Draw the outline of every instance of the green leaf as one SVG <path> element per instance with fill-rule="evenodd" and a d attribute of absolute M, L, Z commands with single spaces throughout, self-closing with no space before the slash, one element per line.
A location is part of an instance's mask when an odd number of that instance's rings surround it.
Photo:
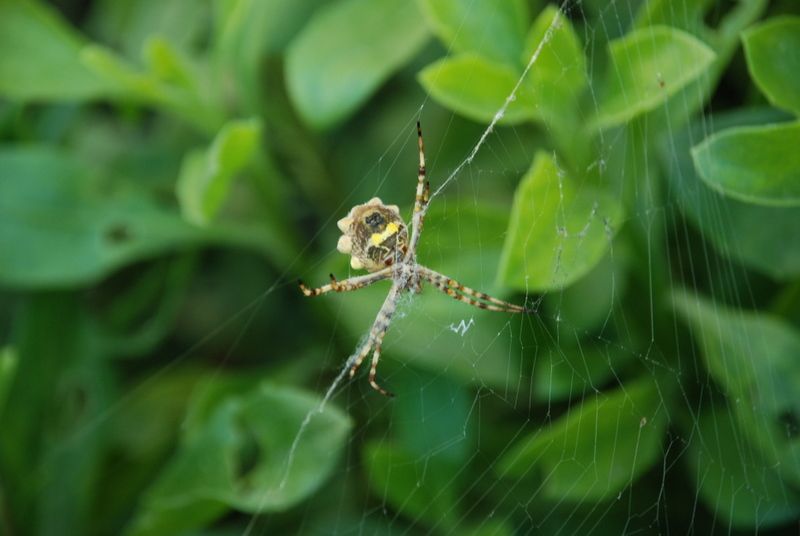
<path fill-rule="evenodd" d="M 219 132 L 208 149 L 204 151 L 195 151 L 186 156 L 176 185 L 176 191 L 184 217 L 190 222 L 200 225 L 206 225 L 214 219 L 228 196 L 234 177 L 248 166 L 259 148 L 261 127 L 257 119 L 230 121 Z"/>
<path fill-rule="evenodd" d="M 790 403 L 793 382 L 800 381 L 800 366 L 794 356 L 800 352 L 800 335 L 788 324 L 763 312 L 749 312 L 725 307 L 684 292 L 677 292 L 672 299 L 676 309 L 689 323 L 695 336 L 702 344 L 704 362 L 711 376 L 722 385 L 731 397 L 744 397 L 770 405 L 782 400 Z"/>
<path fill-rule="evenodd" d="M 715 0 L 691 0 L 683 4 L 681 10 L 676 10 L 674 0 L 654 0 L 644 3 L 638 11 L 635 26 L 641 28 L 662 24 L 687 31 L 707 44 L 714 50 L 716 57 L 702 75 L 671 96 L 665 103 L 647 117 L 646 124 L 649 131 L 658 134 L 668 130 L 677 131 L 704 109 L 717 88 L 720 80 L 740 47 L 740 37 L 743 30 L 763 16 L 769 0 L 748 0 L 722 10 L 714 8 Z"/>
<path fill-rule="evenodd" d="M 157 68 L 156 72 L 145 72 L 136 67 L 110 49 L 99 45 L 87 45 L 81 50 L 80 58 L 83 64 L 118 89 L 118 93 L 128 99 L 148 105 L 155 106 L 172 113 L 204 132 L 215 132 L 222 120 L 222 112 L 217 105 L 202 97 L 198 92 L 201 85 L 189 67 L 187 60 L 179 55 L 166 41 L 155 39 L 148 42 L 145 54 L 152 67 Z M 158 76 L 167 76 L 168 80 L 163 80 Z M 178 82 L 179 86 L 167 82 Z"/>
<path fill-rule="evenodd" d="M 199 82 L 188 59 L 182 54 L 168 41 L 160 37 L 154 37 L 145 41 L 143 52 L 149 69 L 158 79 L 195 93 L 199 92 Z"/>
<path fill-rule="evenodd" d="M 460 0 L 421 0 L 426 17 L 445 46 L 458 52 L 469 52 L 479 54 L 489 60 L 519 67 L 519 57 L 522 49 L 529 16 L 525 2 L 521 0 L 478 0 L 467 2 Z"/>
<path fill-rule="evenodd" d="M 111 383 L 106 365 L 87 329 L 88 317 L 76 293 L 29 294 L 21 300 L 14 334 L 14 344 L 19 357 L 15 373 L 7 391 L 5 406 L 0 414 L 0 426 L 7 441 L 0 441 L 0 469 L 3 475 L 3 488 L 14 492 L 4 496 L 11 519 L 17 518 L 16 526 L 30 528 L 43 534 L 85 533 L 88 527 L 98 472 L 102 463 L 105 432 L 101 415 L 111 404 Z M 65 487 L 72 490 L 64 495 Z"/>
<path fill-rule="evenodd" d="M 556 7 L 549 4 L 537 17 L 527 35 L 521 59 L 524 65 L 528 63 L 552 26 L 551 36 L 548 42 L 543 46 L 534 66 L 529 72 L 528 76 L 534 88 L 549 86 L 556 87 L 565 92 L 571 100 L 576 99 L 587 84 L 586 64 L 583 47 L 569 19 L 562 13 L 557 24 L 553 26 L 553 21 L 560 10 Z"/>
<path fill-rule="evenodd" d="M 535 157 L 532 166 L 520 183 L 515 194 L 508 231 L 503 247 L 498 277 L 502 284 L 522 291 L 533 292 L 566 287 L 588 273 L 604 256 L 614 235 L 622 223 L 623 210 L 619 200 L 609 193 L 589 184 L 581 184 L 561 170 L 551 156 L 540 151 Z"/>
<path fill-rule="evenodd" d="M 614 497 L 633 482 L 660 458 L 662 450 L 661 446 L 667 421 L 662 395 L 653 379 L 646 377 L 610 393 L 599 393 L 594 398 L 589 397 L 577 408 L 555 421 L 549 426 L 532 434 L 515 445 L 500 458 L 497 470 L 501 476 L 521 479 L 537 475 L 542 478 L 542 496 L 550 499 L 583 502 L 594 502 Z"/>
<path fill-rule="evenodd" d="M 179 50 L 187 52 L 204 40 L 208 28 L 212 3 L 201 0 L 173 0 L 166 2 L 159 0 L 136 0 L 135 2 L 125 1 L 103 1 L 93 4 L 89 13 L 89 34 L 98 36 L 98 40 L 109 45 L 123 55 L 130 58 L 138 57 L 148 41 L 156 36 Z"/>
<path fill-rule="evenodd" d="M 442 471 L 439 464 L 433 463 L 429 465 L 426 458 L 411 455 L 399 448 L 385 443 L 370 442 L 366 445 L 364 453 L 364 462 L 370 484 L 374 492 L 385 499 L 391 506 L 412 519 L 419 520 L 430 527 L 437 526 L 445 533 L 456 528 L 460 516 L 457 506 L 457 498 L 460 494 L 448 471 Z"/>
<path fill-rule="evenodd" d="M 550 404 L 563 401 L 581 399 L 590 393 L 595 393 L 615 377 L 619 376 L 622 368 L 632 361 L 633 353 L 610 346 L 562 343 L 557 346 L 548 346 L 543 349 L 541 357 L 537 359 L 533 376 L 534 394 L 537 401 Z M 587 331 L 580 329 L 565 331 L 569 336 L 564 337 L 565 340 L 577 339 Z M 562 326 L 561 330 L 568 329 Z"/>
<path fill-rule="evenodd" d="M 214 58 L 219 79 L 236 81 L 229 90 L 238 92 L 248 113 L 259 112 L 264 101 L 263 75 L 264 59 L 268 55 L 282 53 L 291 40 L 311 17 L 315 9 L 324 4 L 326 0 L 272 0 L 267 2 L 260 0 L 227 0 L 215 3 L 217 10 L 215 21 L 217 26 L 214 47 Z"/>
<path fill-rule="evenodd" d="M 480 122 L 490 122 L 512 92 L 519 77 L 519 73 L 507 66 L 493 62 L 475 54 L 462 54 L 452 58 L 441 59 L 428 66 L 419 73 L 420 82 L 433 98 L 445 106 L 467 117 Z M 525 86 L 521 86 L 514 101 L 510 103 L 504 115 L 500 120 L 500 124 L 516 124 L 537 118 L 536 108 L 537 104 L 533 91 Z"/>
<path fill-rule="evenodd" d="M 772 109 L 744 109 L 731 113 L 714 115 L 712 121 L 702 120 L 665 141 L 661 148 L 665 169 L 665 176 L 670 180 L 670 190 L 682 212 L 714 247 L 722 255 L 773 278 L 782 280 L 791 279 L 800 274 L 800 208 L 769 207 L 745 203 L 718 193 L 710 188 L 697 175 L 691 156 L 691 147 L 694 142 L 729 127 L 760 124 L 785 120 L 785 115 Z"/>
<path fill-rule="evenodd" d="M 673 0 L 652 0 L 641 5 L 636 14 L 635 27 L 640 28 L 658 25 L 668 25 L 695 34 L 700 31 L 703 25 L 703 17 L 714 0 L 684 0 L 680 10 L 676 10 Z"/>
<path fill-rule="evenodd" d="M 307 123 L 318 129 L 328 128 L 348 117 L 394 72 L 408 61 L 419 49 L 428 38 L 428 33 L 415 2 L 404 0 L 339 0 L 318 11 L 289 47 L 286 63 L 287 86 L 291 97 L 300 114 Z"/>
<path fill-rule="evenodd" d="M 795 434 L 787 434 L 785 420 L 800 415 L 800 362 L 797 358 L 800 353 L 800 333 L 782 319 L 760 312 L 752 312 L 730 309 L 684 292 L 677 292 L 673 297 L 674 307 L 687 321 L 695 338 L 699 341 L 705 367 L 716 382 L 721 385 L 731 400 L 737 401 L 736 409 L 749 441 L 760 447 L 764 456 L 777 466 L 782 475 L 800 485 L 800 438 Z"/>
<path fill-rule="evenodd" d="M 800 205 L 800 150 L 800 122 L 735 128 L 712 135 L 692 149 L 692 154 L 699 176 L 712 188 L 726 195 L 747 202 L 764 205 L 793 206 Z"/>
<path fill-rule="evenodd" d="M 745 31 L 742 35 L 742 40 L 749 71 L 757 85 L 771 103 L 778 107 L 793 111 L 800 116 L 800 56 L 797 52 L 800 48 L 800 17 L 785 16 L 772 18 Z"/>
<path fill-rule="evenodd" d="M 85 42 L 83 38 L 51 8 L 34 1 L 19 0 L 0 2 L 0 96 L 26 101 L 71 100 L 91 99 L 113 93 L 116 88 L 114 84 L 97 75 L 83 64 L 80 58 L 80 52 Z"/>
<path fill-rule="evenodd" d="M 629 32 L 625 37 L 611 42 L 609 46 L 609 66 L 607 70 L 606 82 L 602 90 L 597 113 L 591 123 L 590 129 L 602 129 L 623 123 L 643 113 L 654 109 L 691 82 L 704 74 L 715 58 L 715 53 L 706 45 L 691 35 L 677 29 L 663 26 L 654 26 Z"/>
<path fill-rule="evenodd" d="M 756 529 L 761 530 L 788 522 L 800 515 L 800 497 L 759 454 L 748 447 L 746 433 L 737 427 L 735 415 L 721 407 L 714 407 L 699 413 L 687 450 L 689 474 L 694 477 L 694 485 L 700 498 L 716 516 L 728 525 L 740 530 Z"/>
<path fill-rule="evenodd" d="M 627 272 L 628 258 L 623 248 L 617 248 L 617 242 L 613 251 L 609 251 L 586 275 L 561 292 L 544 295 L 542 301 L 542 307 L 552 318 L 558 318 L 560 322 L 581 334 L 593 331 L 609 320 L 609 316 L 624 294 L 628 283 Z"/>
<path fill-rule="evenodd" d="M 523 88 L 534 96 L 536 118 L 543 123 L 556 146 L 567 159 L 577 167 L 586 167 L 593 156 L 580 113 L 580 99 L 587 84 L 586 67 L 583 48 L 569 19 L 562 13 L 554 25 L 555 16 L 559 16 L 559 9 L 551 5 L 542 10 L 529 31 L 521 59 L 526 65 L 539 49 L 538 58 L 524 80 Z M 549 41 L 541 45 L 549 34 Z"/>
<path fill-rule="evenodd" d="M 474 438 L 471 423 L 471 415 L 474 395 L 468 387 L 449 376 L 426 372 L 411 368 L 403 368 L 392 374 L 392 386 L 399 393 L 413 393 L 413 396 L 397 396 L 393 403 L 393 415 L 395 419 L 395 436 L 398 446 L 410 455 L 419 458 L 424 458 L 431 464 L 436 463 L 459 469 L 468 460 L 474 446 Z"/>
<path fill-rule="evenodd" d="M 134 535 L 175 533 L 200 528 L 220 516 L 230 508 L 251 514 L 286 510 L 317 490 L 330 475 L 340 456 L 352 424 L 344 413 L 330 405 L 320 411 L 318 398 L 297 389 L 267 384 L 243 394 L 226 397 L 215 405 L 207 419 L 195 422 L 189 427 L 178 451 L 146 495 L 140 513 L 128 533 Z M 292 445 L 306 415 L 312 415 L 299 443 Z"/>
<path fill-rule="evenodd" d="M 276 246 L 276 239 L 260 231 L 229 226 L 200 229 L 185 222 L 177 212 L 166 209 L 149 197 L 131 190 L 114 191 L 113 185 L 98 179 L 84 166 L 59 151 L 40 147 L 0 148 L 0 251 L 0 285 L 22 288 L 80 285 L 95 281 L 127 264 L 184 248 L 190 248 L 209 243 L 244 245 L 266 253 Z"/>

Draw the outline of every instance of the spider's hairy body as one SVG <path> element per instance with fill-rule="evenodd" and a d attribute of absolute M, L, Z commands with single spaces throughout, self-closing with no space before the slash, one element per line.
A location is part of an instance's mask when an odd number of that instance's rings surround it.
<path fill-rule="evenodd" d="M 427 181 L 421 128 L 417 122 L 419 153 L 418 179 L 410 235 L 396 205 L 386 205 L 376 197 L 363 204 L 353 207 L 347 215 L 336 223 L 343 234 L 336 245 L 339 251 L 351 256 L 351 268 L 356 269 L 365 269 L 370 273 L 339 281 L 331 274 L 331 283 L 318 288 L 308 288 L 300 281 L 300 287 L 305 296 L 315 296 L 332 291 L 341 292 L 356 290 L 378 281 L 391 279 L 392 286 L 373 324 L 366 342 L 360 349 L 350 372 L 352 377 L 370 351 L 374 350 L 369 376 L 370 386 L 385 395 L 392 396 L 376 383 L 375 379 L 382 341 L 387 331 L 401 295 L 407 292 L 417 293 L 421 292 L 423 282 L 427 282 L 440 291 L 458 300 L 482 309 L 514 313 L 532 312 L 524 307 L 506 302 L 465 286 L 453 279 L 417 263 L 416 250 L 429 200 L 430 187 Z"/>
<path fill-rule="evenodd" d="M 392 268 L 392 279 L 394 284 L 402 291 L 410 291 L 416 293 L 421 292 L 421 282 L 419 270 L 419 265 L 413 262 L 403 260 Z"/>

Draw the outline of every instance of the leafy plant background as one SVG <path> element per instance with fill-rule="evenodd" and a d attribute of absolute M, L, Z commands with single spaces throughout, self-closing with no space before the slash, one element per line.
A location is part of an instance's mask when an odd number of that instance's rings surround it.
<path fill-rule="evenodd" d="M 800 12 L 792 0 L 579 1 L 556 5 L 534 0 L 281 0 L 2 1 L 0 5 L 0 498 L 0 532 L 7 534 L 150 534 L 595 533 L 778 533 L 796 530 L 800 512 Z M 375 195 L 410 207 L 415 176 L 414 121 L 422 118 L 434 190 L 462 163 L 462 170 L 432 202 L 419 259 L 477 288 L 538 306 L 538 314 L 524 318 L 477 312 L 429 290 L 404 304 L 385 344 L 379 375 L 398 397 L 385 401 L 360 380 L 346 383 L 324 407 L 321 398 L 374 316 L 385 287 L 305 301 L 294 286 L 297 275 L 313 283 L 348 274 L 347 260 L 334 252 L 337 219 L 351 206 Z M 479 154 L 466 159 L 544 41 L 538 57 Z"/>

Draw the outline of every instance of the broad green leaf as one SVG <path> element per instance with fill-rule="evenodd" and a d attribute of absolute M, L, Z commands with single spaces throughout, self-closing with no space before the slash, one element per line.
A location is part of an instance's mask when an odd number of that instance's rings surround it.
<path fill-rule="evenodd" d="M 244 228 L 220 227 L 200 229 L 186 223 L 177 212 L 166 209 L 150 198 L 130 190 L 115 191 L 109 183 L 98 179 L 85 166 L 57 150 L 40 147 L 13 147 L 0 150 L 0 252 L 0 285 L 20 288 L 48 287 L 86 284 L 99 279 L 125 265 L 179 249 L 214 243 L 248 246 L 266 253 L 277 247 L 275 239 L 263 233 Z"/>
<path fill-rule="evenodd" d="M 644 28 L 657 25 L 666 25 L 695 34 L 700 30 L 703 24 L 703 17 L 713 3 L 713 0 L 683 0 L 680 10 L 676 10 L 673 0 L 652 0 L 642 4 L 636 14 L 635 23 L 635 28 Z"/>
<path fill-rule="evenodd" d="M 706 367 L 713 378 L 722 385 L 731 397 L 744 397 L 777 410 L 776 404 L 787 403 L 791 406 L 799 407 L 800 399 L 792 400 L 800 381 L 800 365 L 794 357 L 800 352 L 800 334 L 781 320 L 762 312 L 749 312 L 726 307 L 680 291 L 674 295 L 673 302 L 676 309 L 688 322 L 695 336 L 701 343 L 702 353 Z"/>
<path fill-rule="evenodd" d="M 550 499 L 594 502 L 614 497 L 633 482 L 661 457 L 662 442 L 667 421 L 662 393 L 653 378 L 647 377 L 626 385 L 612 392 L 603 392 L 590 396 L 579 406 L 546 427 L 521 440 L 500 458 L 497 470 L 501 476 L 512 478 L 540 477 L 542 481 L 542 496 Z"/>
<path fill-rule="evenodd" d="M 217 14 L 219 41 L 216 46 L 227 53 L 238 53 L 244 55 L 248 61 L 256 61 L 266 54 L 282 52 L 294 36 L 303 26 L 318 7 L 325 4 L 325 0 L 273 0 L 266 2 L 255 0 L 225 0 L 217 4 L 222 7 Z"/>
<path fill-rule="evenodd" d="M 286 63 L 286 76 L 289 93 L 298 111 L 307 123 L 318 129 L 328 128 L 348 117 L 394 72 L 408 61 L 419 49 L 428 38 L 427 28 L 421 22 L 421 15 L 416 3 L 405 0 L 338 0 L 318 11 L 289 47 Z"/>
<path fill-rule="evenodd" d="M 460 52 L 468 52 L 480 54 L 490 61 L 505 63 L 512 66 L 519 66 L 519 58 L 528 24 L 528 12 L 524 0 L 477 0 L 466 2 L 459 0 L 422 0 L 423 11 L 434 30 L 447 48 Z"/>
<path fill-rule="evenodd" d="M 83 64 L 80 58 L 80 52 L 85 43 L 83 38 L 69 26 L 54 9 L 31 0 L 0 1 L 0 96 L 27 101 L 73 100 L 90 99 L 111 94 L 116 90 L 116 85 L 99 76 Z"/>
<path fill-rule="evenodd" d="M 527 64 L 550 30 L 549 41 L 543 45 L 536 61 L 528 75 L 534 88 L 542 86 L 554 86 L 565 92 L 573 100 L 578 97 L 587 84 L 586 64 L 583 47 L 569 19 L 562 12 L 557 23 L 553 25 L 554 19 L 559 12 L 558 8 L 549 4 L 537 17 L 527 35 L 521 58 L 522 64 Z"/>
<path fill-rule="evenodd" d="M 38 483 L 37 495 L 40 532 L 44 534 L 84 533 L 91 527 L 96 527 L 102 515 L 94 510 L 97 498 L 106 491 L 98 477 L 104 468 L 108 451 L 106 421 L 110 409 L 118 399 L 114 389 L 115 384 L 110 362 L 100 353 L 90 334 L 79 333 L 80 346 L 75 348 L 75 364 L 62 370 L 51 394 L 50 407 L 45 416 L 67 424 L 63 429 L 54 425 L 46 442 L 47 448 L 41 455 L 39 469 L 43 477 Z M 71 493 L 64 494 L 64 489 L 72 489 Z"/>
<path fill-rule="evenodd" d="M 623 210 L 619 200 L 609 193 L 567 175 L 547 153 L 539 152 L 535 157 L 532 166 L 520 183 L 515 194 L 508 231 L 504 242 L 498 277 L 502 284 L 525 292 L 535 292 L 566 287 L 588 273 L 604 256 L 616 231 L 622 223 Z"/>
<path fill-rule="evenodd" d="M 647 129 L 658 137 L 666 130 L 677 131 L 700 112 L 706 106 L 740 46 L 740 38 L 742 31 L 761 18 L 767 8 L 768 0 L 749 0 L 732 5 L 727 11 L 713 8 L 715 0 L 689 0 L 683 3 L 681 10 L 676 10 L 674 0 L 655 0 L 644 3 L 637 14 L 636 27 L 641 28 L 657 25 L 667 25 L 686 31 L 710 46 L 717 55 L 702 75 L 671 96 L 663 105 L 654 110 L 646 119 Z M 711 22 L 715 27 L 709 28 L 707 16 L 711 16 Z"/>
<path fill-rule="evenodd" d="M 726 195 L 746 202 L 765 205 L 792 206 L 800 205 L 800 150 L 800 121 L 792 123 L 733 128 L 714 134 L 692 149 L 692 154 L 698 174 L 710 187 Z"/>
<path fill-rule="evenodd" d="M 745 432 L 737 427 L 735 415 L 720 406 L 704 410 L 697 417 L 696 427 L 690 435 L 691 439 L 687 449 L 688 473 L 693 478 L 698 495 L 716 517 L 728 525 L 740 530 L 763 529 L 782 524 L 797 518 L 800 514 L 800 495 L 790 488 L 770 464 L 749 446 Z"/>
<path fill-rule="evenodd" d="M 397 396 L 392 403 L 396 442 L 404 451 L 417 458 L 426 458 L 429 463 L 447 464 L 451 467 L 460 468 L 469 457 L 474 447 L 474 438 L 471 423 L 471 413 L 474 395 L 468 387 L 448 376 L 424 372 L 411 368 L 403 368 L 392 375 L 392 385 L 400 393 L 413 393 L 413 396 Z"/>
<path fill-rule="evenodd" d="M 391 371 L 394 366 L 409 364 L 452 377 L 460 382 L 503 389 L 516 385 L 520 368 L 514 341 L 526 321 L 525 317 L 481 310 L 455 300 L 425 284 L 422 293 L 402 301 L 387 333 L 378 370 L 378 381 L 398 396 L 419 396 L 417 383 L 406 395 L 393 384 Z M 456 279 L 466 285 L 504 299 L 521 303 L 524 299 L 503 295 L 494 283 L 495 274 L 492 268 L 499 259 L 503 233 L 507 226 L 507 213 L 503 207 L 487 202 L 476 204 L 472 198 L 452 200 L 445 204 L 433 203 L 426 215 L 424 234 L 420 242 L 418 259 L 420 263 Z M 319 299 L 319 307 L 330 308 L 349 333 L 348 340 L 354 348 L 370 328 L 389 289 L 389 282 L 380 282 L 353 293 L 330 294 Z M 315 283 L 326 281 L 330 272 L 341 278 L 358 274 L 349 272 L 347 256 L 336 254 L 316 272 Z M 359 375 L 352 381 L 366 384 L 365 376 Z M 335 238 L 329 248 L 335 253 Z M 347 358 L 348 353 L 340 356 L 342 364 Z"/>
<path fill-rule="evenodd" d="M 260 110 L 264 99 L 263 76 L 264 57 L 268 55 L 282 53 L 290 41 L 311 17 L 315 9 L 325 4 L 325 0 L 225 0 L 215 3 L 216 12 L 215 21 L 217 27 L 213 53 L 218 75 L 222 80 L 231 79 L 229 91 L 239 93 L 247 113 L 255 113 Z"/>
<path fill-rule="evenodd" d="M 346 442 L 352 424 L 346 415 L 331 405 L 319 410 L 320 399 L 297 389 L 264 384 L 257 388 L 239 395 L 230 396 L 218 402 L 206 420 L 196 422 L 189 427 L 179 449 L 146 495 L 140 511 L 128 534 L 135 535 L 177 533 L 199 528 L 219 517 L 230 508 L 251 514 L 286 510 L 318 489 L 331 474 Z M 294 441 L 307 415 L 311 416 L 300 440 L 294 446 Z"/>
<path fill-rule="evenodd" d="M 150 70 L 156 77 L 163 81 L 188 90 L 192 92 L 198 92 L 200 83 L 188 59 L 168 41 L 160 37 L 152 37 L 145 42 L 143 50 L 145 59 Z"/>
<path fill-rule="evenodd" d="M 550 404 L 563 401 L 581 399 L 590 393 L 595 393 L 615 377 L 619 377 L 623 368 L 632 361 L 633 353 L 608 345 L 572 344 L 561 342 L 560 344 L 546 347 L 542 351 L 535 364 L 533 382 L 536 401 Z M 563 331 L 565 341 L 576 339 L 585 333 L 585 330 Z"/>
<path fill-rule="evenodd" d="M 188 407 L 194 390 L 206 385 L 210 370 L 191 364 L 173 369 L 165 370 L 155 377 L 147 377 L 140 382 L 129 392 L 125 401 L 110 419 L 110 431 L 115 447 L 126 453 L 129 458 L 144 464 L 170 453 L 184 424 Z M 123 468 L 122 474 L 115 475 L 121 479 L 134 477 L 138 470 L 137 463 Z"/>
<path fill-rule="evenodd" d="M 800 17 L 785 16 L 772 18 L 745 31 L 742 35 L 742 40 L 749 71 L 759 88 L 775 106 L 789 110 L 800 116 L 800 53 Z"/>
<path fill-rule="evenodd" d="M 186 156 L 176 185 L 176 191 L 184 217 L 190 222 L 200 225 L 206 225 L 214 219 L 228 196 L 233 179 L 249 165 L 259 147 L 261 127 L 257 119 L 230 121 L 219 132 L 208 149 L 204 151 L 195 151 Z"/>
<path fill-rule="evenodd" d="M 81 63 L 119 89 L 118 93 L 128 99 L 151 106 L 155 106 L 176 115 L 205 133 L 215 132 L 221 123 L 223 114 L 219 106 L 200 94 L 201 83 L 195 77 L 188 65 L 188 61 L 183 58 L 165 41 L 156 39 L 148 42 L 148 48 L 144 50 L 146 58 L 157 71 L 152 73 L 141 70 L 108 48 L 98 45 L 87 45 L 81 50 L 80 57 Z M 162 75 L 168 75 L 167 81 L 160 79 Z M 179 85 L 171 83 L 177 81 Z"/>
<path fill-rule="evenodd" d="M 554 318 L 558 318 L 561 325 L 575 330 L 579 333 L 591 332 L 605 323 L 624 294 L 628 283 L 628 259 L 622 248 L 617 247 L 619 241 L 614 244 L 614 251 L 609 251 L 587 274 L 572 285 L 558 293 L 547 294 L 542 301 L 542 309 Z"/>
<path fill-rule="evenodd" d="M 785 280 L 795 278 L 800 272 L 800 208 L 768 207 L 745 203 L 718 193 L 710 188 L 697 176 L 691 156 L 691 146 L 698 141 L 727 128 L 748 125 L 756 125 L 785 120 L 785 116 L 773 109 L 743 109 L 733 113 L 714 115 L 712 121 L 702 120 L 665 141 L 661 148 L 666 177 L 670 180 L 670 189 L 681 211 L 721 255 L 740 262 L 746 266 L 776 279 Z"/>
<path fill-rule="evenodd" d="M 654 109 L 691 82 L 704 74 L 715 58 L 715 53 L 705 44 L 689 34 L 671 27 L 656 26 L 632 31 L 609 45 L 609 66 L 607 70 L 606 81 L 601 93 L 596 116 L 591 123 L 591 129 L 607 128 L 630 120 L 640 114 Z"/>
<path fill-rule="evenodd" d="M 131 58 L 139 57 L 147 42 L 155 36 L 168 42 L 171 46 L 188 53 L 202 42 L 208 29 L 212 3 L 201 0 L 171 0 L 167 2 L 160 0 L 137 0 L 135 1 L 100 1 L 92 4 L 87 25 L 90 34 L 98 36 L 99 40 L 118 50 L 125 56 Z"/>
<path fill-rule="evenodd" d="M 76 360 L 85 319 L 74 295 L 63 293 L 33 295 L 25 301 L 18 317 L 14 344 L 19 358 L 14 376 L 7 389 L 5 405 L 0 414 L 0 424 L 5 438 L 13 438 L 13 441 L 0 441 L 0 467 L 3 471 L 4 488 L 14 489 L 15 493 L 4 496 L 14 518 L 28 517 L 26 527 L 35 524 L 34 507 L 41 491 L 37 487 L 38 480 L 31 480 L 43 451 L 41 425 L 54 409 L 53 395 L 59 380 Z"/>
<path fill-rule="evenodd" d="M 766 458 L 776 465 L 783 476 L 792 479 L 795 484 L 800 484 L 800 437 L 786 433 L 786 415 L 800 415 L 800 362 L 797 358 L 800 353 L 800 333 L 783 320 L 765 313 L 731 309 L 680 291 L 673 296 L 674 307 L 686 320 L 699 343 L 704 364 L 709 373 L 723 388 L 731 400 L 738 401 L 735 407 L 749 441 L 759 447 Z"/>
<path fill-rule="evenodd" d="M 585 167 L 594 156 L 582 122 L 580 100 L 587 84 L 586 63 L 582 45 L 569 19 L 554 6 L 550 4 L 538 15 L 526 37 L 526 43 L 520 58 L 523 64 L 527 65 L 539 50 L 536 60 L 523 81 L 524 91 L 532 93 L 530 100 L 534 101 L 537 119 L 544 123 L 547 131 L 562 154 L 577 168 Z"/>
<path fill-rule="evenodd" d="M 444 532 L 453 531 L 460 517 L 456 504 L 461 491 L 451 477 L 450 472 L 442 472 L 439 465 L 435 463 L 428 464 L 427 458 L 412 455 L 395 446 L 385 443 L 371 442 L 366 445 L 364 452 L 364 465 L 373 492 L 388 502 L 391 506 L 412 519 L 419 520 L 429 526 L 439 527 Z"/>
<path fill-rule="evenodd" d="M 490 122 L 511 94 L 519 77 L 519 73 L 507 66 L 493 62 L 475 54 L 462 54 L 455 57 L 438 60 L 419 73 L 420 82 L 433 98 L 445 106 L 467 117 L 480 122 Z M 537 101 L 532 91 L 523 84 L 517 92 L 516 99 L 510 103 L 500 122 L 504 124 L 515 124 L 537 118 Z"/>
<path fill-rule="evenodd" d="M 19 357 L 15 373 L 9 386 L 0 418 L 4 441 L 0 441 L 0 464 L 4 489 L 14 489 L 13 493 L 4 494 L 11 526 L 25 527 L 42 534 L 85 533 L 90 522 L 98 471 L 102 465 L 105 431 L 100 414 L 110 408 L 112 383 L 106 362 L 98 352 L 87 328 L 89 319 L 76 293 L 53 293 L 28 294 L 21 302 L 14 332 L 14 345 Z"/>

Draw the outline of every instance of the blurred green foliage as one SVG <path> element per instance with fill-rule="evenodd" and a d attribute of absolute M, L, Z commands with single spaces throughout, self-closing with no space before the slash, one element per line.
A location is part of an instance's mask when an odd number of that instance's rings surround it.
<path fill-rule="evenodd" d="M 134 534 L 457 533 L 462 534 L 675 532 L 782 531 L 800 518 L 800 195 L 799 186 L 800 12 L 793 1 L 640 0 L 629 4 L 587 0 L 557 6 L 538 0 L 94 0 L 0 0 L 0 534 Z M 379 373 L 398 396 L 389 402 L 355 380 L 321 403 L 336 373 L 372 321 L 386 287 L 304 301 L 293 285 L 297 275 L 314 282 L 348 272 L 346 257 L 334 254 L 337 218 L 373 194 L 410 208 L 417 166 L 413 122 L 422 118 L 434 190 L 462 163 L 462 172 L 430 206 L 419 261 L 484 291 L 537 305 L 539 314 L 516 318 L 474 310 L 430 291 L 403 303 L 389 333 Z M 498 122 L 479 154 L 464 160 L 493 120 Z"/>

